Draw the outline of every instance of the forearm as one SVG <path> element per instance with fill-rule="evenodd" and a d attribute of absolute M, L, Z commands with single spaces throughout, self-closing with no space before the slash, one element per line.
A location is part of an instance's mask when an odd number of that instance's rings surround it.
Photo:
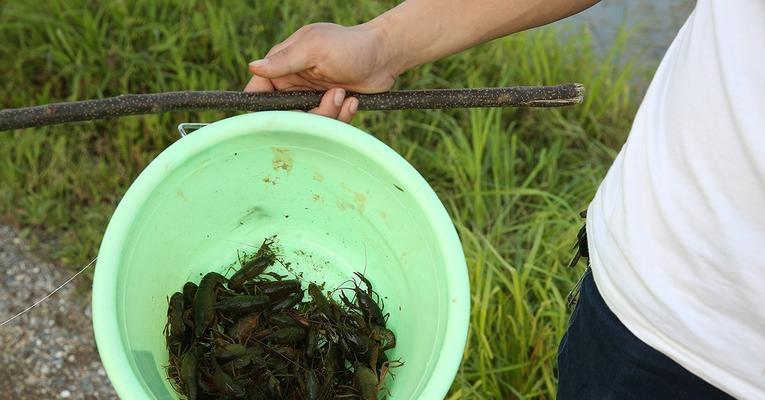
<path fill-rule="evenodd" d="M 556 21 L 579 12 L 598 2 L 597 0 L 408 0 L 366 24 L 379 32 L 385 45 L 386 62 L 394 75 L 416 66 L 439 59 L 496 38 Z"/>

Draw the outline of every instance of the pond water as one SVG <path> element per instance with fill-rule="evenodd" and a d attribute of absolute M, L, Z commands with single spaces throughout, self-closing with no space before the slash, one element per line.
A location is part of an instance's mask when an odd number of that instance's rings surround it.
<path fill-rule="evenodd" d="M 605 50 L 611 45 L 618 30 L 623 26 L 635 30 L 628 43 L 628 54 L 643 54 L 658 61 L 664 53 L 695 5 L 696 0 L 626 0 L 614 1 L 604 0 L 589 9 L 564 21 L 568 26 L 582 24 L 586 24 L 592 31 L 598 47 Z"/>

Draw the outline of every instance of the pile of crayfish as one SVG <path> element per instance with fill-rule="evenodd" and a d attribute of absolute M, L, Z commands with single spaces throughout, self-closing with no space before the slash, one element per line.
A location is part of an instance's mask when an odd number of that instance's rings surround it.
<path fill-rule="evenodd" d="M 339 302 L 315 283 L 309 283 L 304 291 L 300 281 L 265 270 L 279 259 L 272 247 L 273 239 L 266 239 L 256 253 L 239 261 L 241 267 L 229 278 L 215 272 L 206 273 L 198 285 L 188 282 L 169 298 L 168 319 L 164 332 L 169 353 L 168 376 L 175 389 L 189 400 L 206 399 L 377 399 L 389 370 L 403 363 L 387 359 L 385 352 L 396 346 L 396 336 L 386 326 L 388 316 L 384 314 L 379 298 L 363 274 L 357 272 L 352 287 L 336 289 Z M 304 301 L 306 290 L 310 296 L 310 301 Z"/>

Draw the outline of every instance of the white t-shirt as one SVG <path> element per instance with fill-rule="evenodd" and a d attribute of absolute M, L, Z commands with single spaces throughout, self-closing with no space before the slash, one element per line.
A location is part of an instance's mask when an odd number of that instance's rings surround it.
<path fill-rule="evenodd" d="M 637 114 L 628 139 L 600 187 L 588 211 L 587 227 L 593 275 L 605 301 L 625 326 L 644 342 L 670 357 L 691 372 L 733 396 L 748 399 L 765 399 L 765 0 L 698 0 L 696 8 L 679 32 L 660 65 Z"/>

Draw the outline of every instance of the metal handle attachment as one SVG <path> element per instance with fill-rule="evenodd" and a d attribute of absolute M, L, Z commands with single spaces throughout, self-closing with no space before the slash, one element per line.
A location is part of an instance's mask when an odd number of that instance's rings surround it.
<path fill-rule="evenodd" d="M 180 134 L 182 138 L 193 132 L 210 124 L 208 123 L 194 123 L 184 122 L 179 124 L 177 128 Z"/>

